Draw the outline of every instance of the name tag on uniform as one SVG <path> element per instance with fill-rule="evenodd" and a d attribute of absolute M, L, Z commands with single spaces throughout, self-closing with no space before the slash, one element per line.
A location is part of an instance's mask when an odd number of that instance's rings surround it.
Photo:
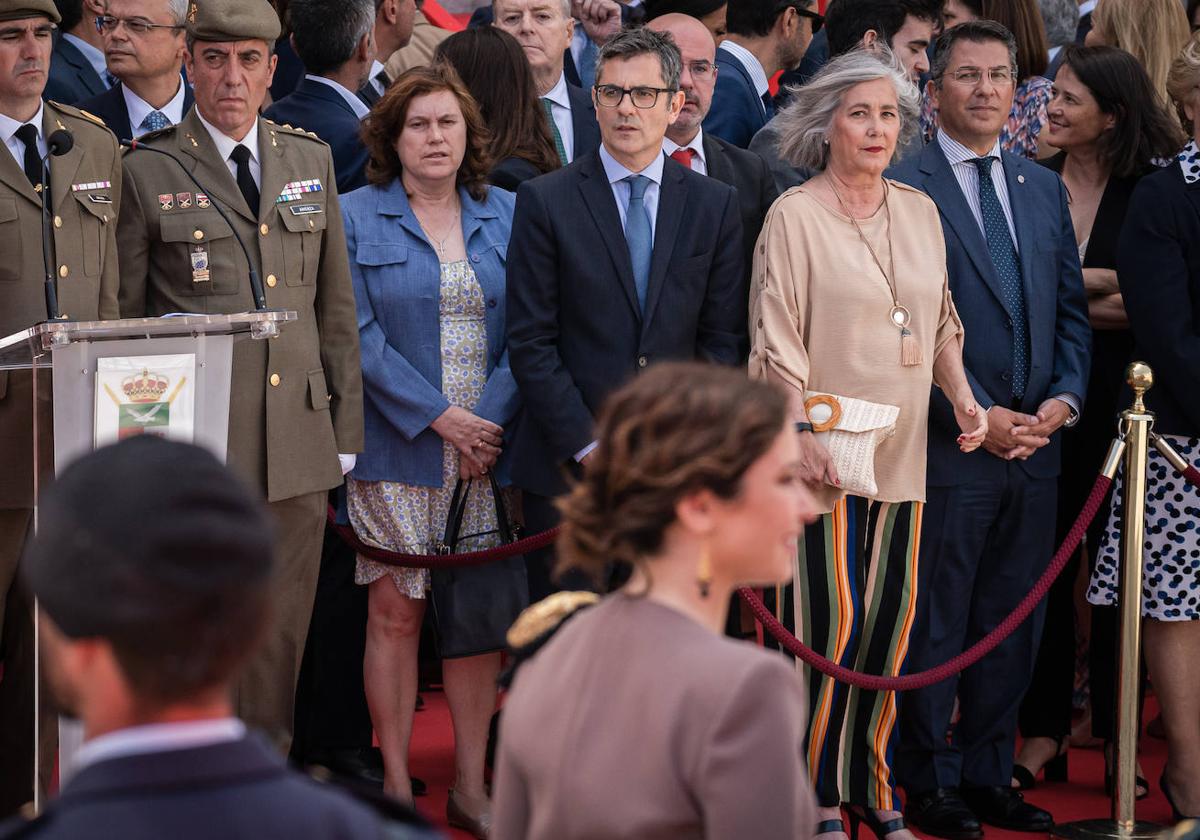
<path fill-rule="evenodd" d="M 201 245 L 193 245 L 190 254 L 192 269 L 192 283 L 204 283 L 210 281 L 209 262 L 209 256 L 206 248 Z"/>
<path fill-rule="evenodd" d="M 88 199 L 93 203 L 110 205 L 113 203 L 111 197 L 101 194 L 88 193 Z"/>
<path fill-rule="evenodd" d="M 319 205 L 311 204 L 291 206 L 289 209 L 292 214 L 298 216 L 324 213 L 323 208 Z"/>

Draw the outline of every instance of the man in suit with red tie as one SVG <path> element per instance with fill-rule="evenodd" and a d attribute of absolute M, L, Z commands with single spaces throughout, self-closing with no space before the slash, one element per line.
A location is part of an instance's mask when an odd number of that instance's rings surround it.
<path fill-rule="evenodd" d="M 658 360 L 699 359 L 735 365 L 745 336 L 741 224 L 734 189 L 691 171 L 662 154 L 663 136 L 683 106 L 680 53 L 668 37 L 644 28 L 622 32 L 601 49 L 593 94 L 602 136 L 602 147 L 564 168 L 520 186 L 508 252 L 508 342 L 510 362 L 524 405 L 511 445 L 513 482 L 525 491 L 526 526 L 537 532 L 558 521 L 552 499 L 566 490 L 565 470 L 577 470 L 594 450 L 593 423 L 605 397 L 625 381 Z M 553 591 L 547 551 L 528 558 L 531 599 L 536 600 Z"/>

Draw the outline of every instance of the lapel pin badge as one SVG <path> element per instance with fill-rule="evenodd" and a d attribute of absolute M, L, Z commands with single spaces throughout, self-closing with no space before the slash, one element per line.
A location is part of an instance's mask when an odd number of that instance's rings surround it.
<path fill-rule="evenodd" d="M 1025 181 L 1025 179 L 1024 175 L 1018 175 L 1017 178 L 1017 182 L 1022 185 Z"/>

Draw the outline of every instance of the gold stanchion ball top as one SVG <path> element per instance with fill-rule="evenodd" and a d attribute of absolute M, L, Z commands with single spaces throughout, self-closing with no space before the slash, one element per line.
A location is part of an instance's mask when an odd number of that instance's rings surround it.
<path fill-rule="evenodd" d="M 1150 366 L 1140 361 L 1134 361 L 1127 366 L 1126 373 L 1126 381 L 1139 397 L 1154 386 L 1154 375 Z"/>

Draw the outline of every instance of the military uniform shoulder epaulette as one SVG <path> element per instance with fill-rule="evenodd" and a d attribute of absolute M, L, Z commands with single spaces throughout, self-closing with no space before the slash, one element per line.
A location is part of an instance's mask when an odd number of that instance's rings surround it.
<path fill-rule="evenodd" d="M 286 124 L 282 124 L 276 123 L 271 120 L 264 118 L 264 122 L 268 125 L 270 129 L 296 136 L 304 137 L 322 144 L 324 143 L 316 133 Z"/>
<path fill-rule="evenodd" d="M 106 130 L 107 127 L 101 118 L 91 113 L 75 107 L 54 101 L 47 101 L 49 105 L 60 113 L 66 116 L 88 121 Z"/>
<path fill-rule="evenodd" d="M 157 130 L 149 132 L 138 138 L 138 142 L 142 144 L 152 141 L 159 138 L 169 136 L 174 133 L 178 126 L 173 124 Z"/>

